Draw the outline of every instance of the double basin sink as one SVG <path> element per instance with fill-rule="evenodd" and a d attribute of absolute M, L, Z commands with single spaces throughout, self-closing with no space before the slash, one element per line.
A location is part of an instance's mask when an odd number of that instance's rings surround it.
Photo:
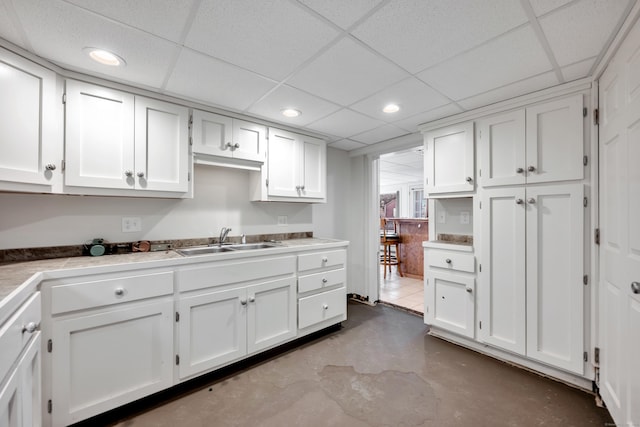
<path fill-rule="evenodd" d="M 175 251 L 184 256 L 190 256 L 210 254 L 239 251 L 264 249 L 276 247 L 278 244 L 264 242 L 262 243 L 232 244 L 230 245 L 215 245 L 203 247 L 197 247 L 178 249 Z"/>

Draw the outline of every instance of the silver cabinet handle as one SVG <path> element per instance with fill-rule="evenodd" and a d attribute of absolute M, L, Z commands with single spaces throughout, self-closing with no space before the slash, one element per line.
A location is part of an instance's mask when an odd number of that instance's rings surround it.
<path fill-rule="evenodd" d="M 130 177 L 134 176 L 133 175 L 133 171 L 129 170 L 128 170 L 124 172 L 125 176 Z"/>
<path fill-rule="evenodd" d="M 473 180 L 472 177 L 466 177 L 466 182 L 470 184 Z"/>
<path fill-rule="evenodd" d="M 536 170 L 535 166 L 532 165 L 530 166 L 526 169 L 530 172 L 534 172 Z"/>
<path fill-rule="evenodd" d="M 515 203 L 519 205 L 523 204 L 524 201 L 522 201 L 524 200 L 519 198 L 515 200 Z"/>
<path fill-rule="evenodd" d="M 322 308 L 325 310 L 327 310 L 329 308 L 328 304 L 324 303 L 326 304 L 323 304 Z"/>
<path fill-rule="evenodd" d="M 322 262 L 324 263 L 328 262 L 328 258 L 325 256 L 326 257 L 322 257 Z"/>
<path fill-rule="evenodd" d="M 248 301 L 251 303 L 255 302 L 255 295 L 254 297 L 253 295 L 249 297 Z"/>
<path fill-rule="evenodd" d="M 45 165 L 45 169 L 49 171 L 52 171 L 56 169 L 56 165 L 52 163 L 49 163 Z"/>
<path fill-rule="evenodd" d="M 468 293 L 472 293 L 473 291 L 473 289 L 469 287 L 466 287 L 466 292 Z"/>
<path fill-rule="evenodd" d="M 22 333 L 29 332 L 27 333 L 32 333 L 36 331 L 40 325 L 35 322 L 30 322 L 25 325 L 24 325 L 22 329 Z"/>
<path fill-rule="evenodd" d="M 451 264 L 452 262 L 452 260 L 448 258 L 444 261 L 448 264 Z"/>
<path fill-rule="evenodd" d="M 115 294 L 116 296 L 120 296 L 124 295 L 125 292 L 123 288 L 119 288 L 115 289 Z"/>
<path fill-rule="evenodd" d="M 527 201 L 527 203 L 531 204 L 535 204 L 536 202 L 537 201 L 533 198 L 529 198 Z"/>
<path fill-rule="evenodd" d="M 520 167 L 519 166 L 516 170 L 516 173 L 520 173 L 519 174 L 524 172 L 524 169 Z"/>
<path fill-rule="evenodd" d="M 143 178 L 145 175 L 145 173 L 143 172 L 138 172 L 137 175 L 139 178 Z"/>
<path fill-rule="evenodd" d="M 640 282 L 632 282 L 631 285 L 631 289 L 634 294 L 640 294 Z"/>
<path fill-rule="evenodd" d="M 240 148 L 240 144 L 239 143 L 235 143 L 233 146 L 234 149 L 236 149 Z"/>
<path fill-rule="evenodd" d="M 305 189 L 305 185 L 301 185 L 303 186 L 300 186 L 300 189 L 304 191 Z"/>
<path fill-rule="evenodd" d="M 301 187 L 300 186 L 296 186 L 296 190 L 300 191 Z"/>
<path fill-rule="evenodd" d="M 323 285 L 324 283 L 325 285 L 328 281 L 328 279 L 324 278 L 322 280 Z"/>
<path fill-rule="evenodd" d="M 231 149 L 233 148 L 233 144 L 231 142 L 227 142 L 225 145 L 225 147 Z"/>
<path fill-rule="evenodd" d="M 244 306 L 247 305 L 247 299 L 240 299 L 241 306 L 242 305 Z"/>

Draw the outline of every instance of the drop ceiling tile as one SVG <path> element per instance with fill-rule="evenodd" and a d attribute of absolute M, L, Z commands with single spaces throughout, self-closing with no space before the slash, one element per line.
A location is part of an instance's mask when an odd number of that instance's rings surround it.
<path fill-rule="evenodd" d="M 408 132 L 395 126 L 391 125 L 386 125 L 352 136 L 351 139 L 368 144 L 373 144 L 397 137 L 408 134 Z"/>
<path fill-rule="evenodd" d="M 561 68 L 562 73 L 566 82 L 570 81 L 575 80 L 589 76 L 596 59 L 597 58 L 593 57 Z"/>
<path fill-rule="evenodd" d="M 107 77 L 112 80 L 125 81 L 145 87 L 158 88 L 162 85 L 164 78 L 168 71 L 169 63 L 166 59 L 173 56 L 178 46 L 149 34 L 114 22 L 85 11 L 67 3 L 56 0 L 22 0 L 13 4 L 35 53 L 67 68 Z M 98 47 L 112 51 L 125 59 L 126 67 L 110 67 L 94 62 L 81 50 L 85 47 Z"/>
<path fill-rule="evenodd" d="M 557 61 L 561 67 L 596 56 L 607 47 L 612 36 L 612 32 L 616 29 L 629 2 L 625 0 L 581 0 L 544 17 L 539 20 L 542 29 L 551 47 Z"/>
<path fill-rule="evenodd" d="M 382 0 L 350 0 L 346 1 L 342 0 L 298 0 L 302 3 L 306 5 L 334 23 L 344 29 L 348 28 L 375 7 Z"/>
<path fill-rule="evenodd" d="M 571 2 L 573 0 L 529 0 L 532 7 L 536 16 L 541 16 L 566 4 Z"/>
<path fill-rule="evenodd" d="M 8 9 L 11 7 L 11 6 L 5 2 L 0 2 L 0 38 L 7 40 L 16 45 L 26 49 L 27 47 L 24 42 L 17 28 L 14 24 L 12 17 L 12 11 Z"/>
<path fill-rule="evenodd" d="M 181 53 L 171 76 L 168 81 L 166 90 L 178 96 L 200 101 L 206 104 L 215 105 L 242 111 L 247 108 L 269 90 L 277 84 L 267 79 L 245 70 L 185 48 Z"/>
<path fill-rule="evenodd" d="M 338 141 L 330 143 L 329 146 L 331 147 L 349 151 L 359 148 L 365 147 L 367 145 L 362 143 L 347 139 L 343 139 Z"/>
<path fill-rule="evenodd" d="M 186 46 L 224 60 L 268 77 L 281 80 L 338 35 L 338 30 L 288 0 L 255 1 L 247 0 L 203 0 L 185 42 Z"/>
<path fill-rule="evenodd" d="M 417 78 L 412 77 L 393 85 L 349 107 L 355 110 L 387 122 L 394 122 L 411 116 L 417 113 L 427 111 L 451 102 L 449 100 Z M 382 111 L 383 107 L 390 103 L 394 103 L 399 105 L 400 109 L 397 113 L 387 114 Z"/>
<path fill-rule="evenodd" d="M 408 76 L 405 72 L 383 59 L 349 38 L 345 38 L 332 47 L 291 78 L 288 82 L 291 85 L 341 105 L 346 106 L 367 96 Z"/>
<path fill-rule="evenodd" d="M 426 112 L 417 114 L 406 119 L 395 122 L 393 124 L 412 133 L 418 132 L 418 126 L 426 123 L 463 112 L 461 108 L 455 104 L 452 103 L 445 105 Z"/>
<path fill-rule="evenodd" d="M 340 109 L 341 107 L 309 94 L 289 86 L 283 85 L 252 106 L 247 110 L 251 113 L 259 115 L 269 119 L 289 124 L 293 126 L 303 126 L 328 115 Z M 296 109 L 302 112 L 300 116 L 293 118 L 286 117 L 281 114 L 282 110 L 288 108 Z"/>
<path fill-rule="evenodd" d="M 486 0 L 480 1 L 458 0 L 393 0 L 374 14 L 352 32 L 353 35 L 412 73 L 415 73 L 480 44 L 526 22 L 527 18 L 519 2 L 511 0 Z"/>
<path fill-rule="evenodd" d="M 385 123 L 373 119 L 356 112 L 347 109 L 343 109 L 336 112 L 307 126 L 307 128 L 317 131 L 339 136 L 346 138 L 377 127 Z"/>
<path fill-rule="evenodd" d="M 468 98 L 458 101 L 461 106 L 467 110 L 481 107 L 512 98 L 547 88 L 559 84 L 558 80 L 554 72 L 548 72 L 512 84 Z"/>
<path fill-rule="evenodd" d="M 175 42 L 180 42 L 182 33 L 195 0 L 112 0 L 108 1 L 100 0 L 65 0 L 68 2 L 128 25 Z"/>
<path fill-rule="evenodd" d="M 484 45 L 429 69 L 417 75 L 421 79 L 439 91 L 452 99 L 457 100 L 465 98 L 551 70 L 552 66 L 531 27 L 527 25 L 495 39 Z"/>

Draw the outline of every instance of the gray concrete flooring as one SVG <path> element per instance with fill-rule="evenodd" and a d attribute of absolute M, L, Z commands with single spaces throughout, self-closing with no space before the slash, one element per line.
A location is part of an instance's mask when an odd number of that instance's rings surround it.
<path fill-rule="evenodd" d="M 603 426 L 613 422 L 605 409 L 596 407 L 592 395 L 561 384 L 427 335 L 427 330 L 420 317 L 389 307 L 349 303 L 348 319 L 340 330 L 184 393 L 180 396 L 159 403 L 157 407 L 121 419 L 112 425 L 120 427 L 174 426 L 189 427 L 212 426 L 446 426 Z"/>

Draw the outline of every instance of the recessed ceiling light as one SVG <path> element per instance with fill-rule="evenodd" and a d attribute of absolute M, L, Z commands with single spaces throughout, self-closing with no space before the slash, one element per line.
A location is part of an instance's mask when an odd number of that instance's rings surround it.
<path fill-rule="evenodd" d="M 394 113 L 398 111 L 399 111 L 400 107 L 396 104 L 387 104 L 383 109 L 382 111 L 386 113 Z"/>
<path fill-rule="evenodd" d="M 284 109 L 283 111 L 282 109 L 282 114 L 286 117 L 292 118 L 297 117 L 301 115 L 301 111 L 300 111 L 296 109 Z"/>
<path fill-rule="evenodd" d="M 125 60 L 119 56 L 111 52 L 101 49 L 88 47 L 83 49 L 87 53 L 91 59 L 104 65 L 115 66 L 122 66 L 126 65 Z"/>

